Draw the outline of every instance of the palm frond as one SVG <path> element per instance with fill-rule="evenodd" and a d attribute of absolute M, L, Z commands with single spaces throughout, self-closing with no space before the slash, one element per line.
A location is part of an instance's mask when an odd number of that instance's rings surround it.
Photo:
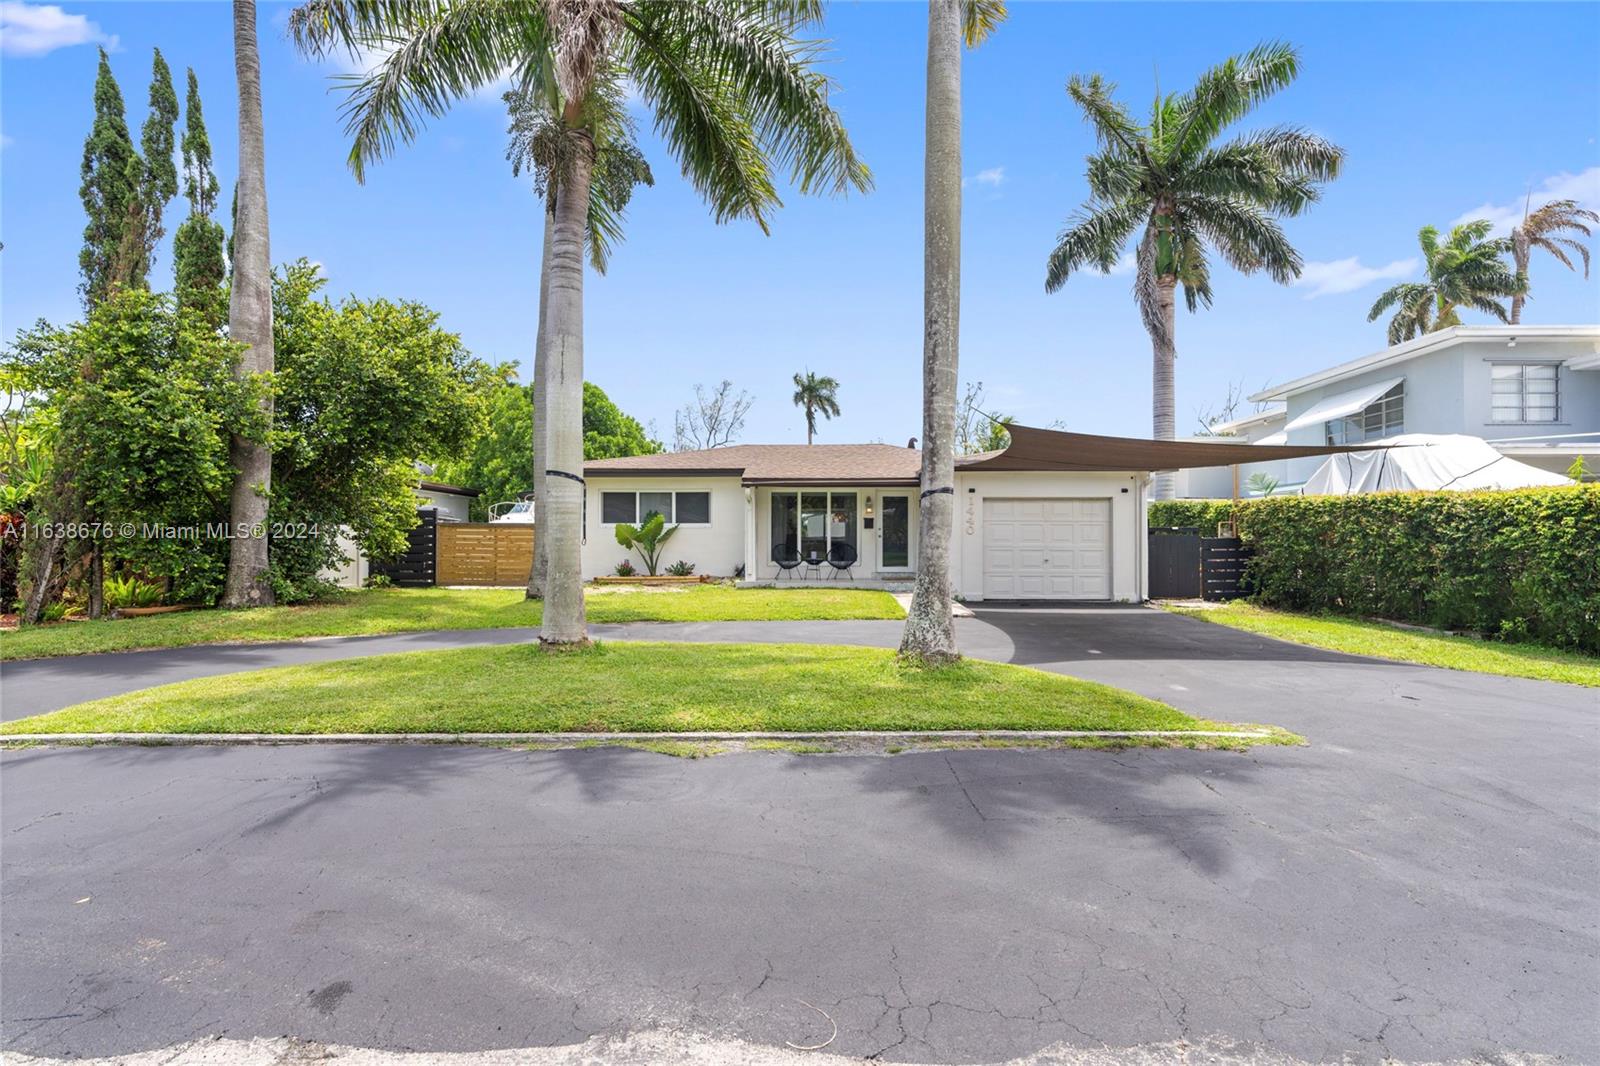
<path fill-rule="evenodd" d="M 1590 267 L 1590 249 L 1580 241 L 1564 237 L 1530 237 L 1530 245 L 1542 248 L 1554 256 L 1570 269 L 1576 269 L 1572 261 L 1558 246 L 1569 248 L 1580 257 L 1583 269 L 1583 276 L 1588 279 Z"/>
<path fill-rule="evenodd" d="M 1183 117 L 1182 124 L 1168 133 L 1169 158 L 1187 158 L 1211 143 L 1220 132 L 1252 110 L 1259 103 L 1292 83 L 1298 73 L 1299 59 L 1295 49 L 1285 42 L 1266 42 L 1239 56 L 1232 57 L 1203 74 L 1192 89 L 1178 98 Z"/>
<path fill-rule="evenodd" d="M 693 106 L 682 113 L 649 95 L 649 87 L 659 87 L 662 79 L 648 77 L 651 68 L 694 70 L 693 79 L 710 88 L 713 82 L 742 115 L 762 155 L 789 174 L 802 193 L 824 192 L 833 195 L 872 189 L 871 171 L 855 152 L 841 118 L 829 101 L 834 82 L 813 67 L 825 54 L 821 42 L 797 38 L 784 22 L 761 16 L 759 9 L 675 0 L 641 0 L 627 8 L 630 47 L 626 60 L 647 99 L 657 105 L 657 129 L 672 143 L 669 128 L 681 118 L 693 124 L 699 113 Z M 694 156 L 679 157 L 688 172 L 694 170 Z"/>
<path fill-rule="evenodd" d="M 962 26 L 964 42 L 968 48 L 976 48 L 1005 20 L 1008 14 L 1006 0 L 962 0 Z"/>
<path fill-rule="evenodd" d="M 493 0 L 468 0 L 454 5 L 413 2 L 374 3 L 369 0 L 312 0 L 291 17 L 291 30 L 302 49 L 318 55 L 340 45 L 354 53 L 387 52 L 371 72 L 339 78 L 349 90 L 341 111 L 353 140 L 349 163 L 358 180 L 364 180 L 366 165 L 391 154 L 397 144 L 413 141 L 426 116 L 440 117 L 455 102 L 498 80 L 506 70 L 515 70 L 520 84 L 537 82 L 550 45 L 547 30 L 536 6 L 527 6 L 528 17 L 504 19 L 504 6 Z"/>
<path fill-rule="evenodd" d="M 1113 98 L 1115 85 L 1106 81 L 1098 73 L 1085 78 L 1076 74 L 1068 80 L 1066 90 L 1068 95 L 1079 107 L 1094 130 L 1097 141 L 1103 148 L 1121 150 L 1134 158 L 1147 159 L 1148 155 L 1143 142 L 1144 131 L 1133 119 L 1127 108 Z"/>
<path fill-rule="evenodd" d="M 1207 237 L 1229 265 L 1245 274 L 1263 270 L 1277 283 L 1286 284 L 1300 275 L 1302 259 L 1272 214 L 1247 200 L 1222 197 L 1184 199 L 1180 206 L 1184 225 Z"/>
<path fill-rule="evenodd" d="M 1116 265 L 1127 239 L 1148 214 L 1149 201 L 1136 198 L 1113 204 L 1090 204 L 1076 213 L 1057 237 L 1057 243 L 1047 260 L 1046 291 L 1052 293 L 1060 289 L 1072 274 L 1086 267 L 1094 267 L 1108 274 Z"/>

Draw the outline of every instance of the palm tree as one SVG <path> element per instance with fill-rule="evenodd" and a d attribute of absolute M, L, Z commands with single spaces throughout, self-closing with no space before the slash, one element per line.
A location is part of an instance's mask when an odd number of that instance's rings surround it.
<path fill-rule="evenodd" d="M 511 117 L 507 155 L 516 176 L 528 169 L 544 206 L 538 313 L 532 392 L 532 485 L 536 518 L 541 512 L 546 495 L 545 464 L 547 448 L 544 432 L 548 421 L 546 332 L 544 328 L 553 241 L 559 147 L 562 138 L 561 109 L 551 85 L 513 90 L 502 95 Z M 625 96 L 618 72 L 598 82 L 591 96 L 596 138 L 596 161 L 588 221 L 589 264 L 600 274 L 605 274 L 611 250 L 622 237 L 622 221 L 636 185 L 654 186 L 653 174 L 635 142 L 636 125 L 626 111 Z M 543 599 L 548 567 L 548 537 L 536 535 L 534 556 L 525 592 L 528 599 Z"/>
<path fill-rule="evenodd" d="M 236 370 L 240 376 L 272 373 L 275 365 L 270 254 L 264 158 L 264 137 L 255 0 L 233 0 L 234 43 L 239 105 L 239 164 L 232 245 L 233 263 L 229 312 L 229 338 L 245 345 Z M 272 605 L 275 596 L 268 580 L 268 541 L 265 530 L 273 460 L 268 444 L 236 435 L 231 440 L 230 455 L 235 472 L 230 503 L 232 534 L 223 603 L 230 608 Z M 272 401 L 269 393 L 260 401 L 270 423 Z"/>
<path fill-rule="evenodd" d="M 954 637 L 951 601 L 950 556 L 954 522 L 954 484 L 960 292 L 961 158 L 961 46 L 977 47 L 1007 15 L 1004 0 L 929 0 L 925 125 L 923 444 L 920 477 L 919 559 L 916 582 L 899 650 L 901 655 L 928 663 L 948 662 L 959 656 Z"/>
<path fill-rule="evenodd" d="M 1294 81 L 1300 67 L 1297 52 L 1288 44 L 1268 42 L 1205 72 L 1189 92 L 1156 97 L 1148 126 L 1137 125 L 1128 110 L 1112 98 L 1116 87 L 1096 75 L 1070 78 L 1066 91 L 1095 130 L 1099 151 L 1088 158 L 1087 178 L 1092 196 L 1061 233 L 1047 263 L 1046 291 L 1057 292 L 1074 272 L 1090 267 L 1110 273 L 1132 233 L 1143 227 L 1136 254 L 1134 293 L 1153 347 L 1153 437 L 1175 438 L 1175 293 L 1181 283 L 1189 311 L 1211 305 L 1209 246 L 1227 263 L 1245 274 L 1265 270 L 1274 281 L 1287 284 L 1300 274 L 1302 260 L 1280 227 L 1278 219 L 1297 215 L 1320 198 L 1319 184 L 1337 177 L 1345 152 L 1325 139 L 1296 128 L 1278 127 L 1215 143 L 1224 130 Z M 1173 473 L 1157 474 L 1154 498 L 1171 498 L 1174 488 Z"/>
<path fill-rule="evenodd" d="M 1570 269 L 1576 269 L 1562 247 L 1570 249 L 1582 258 L 1584 279 L 1589 277 L 1590 253 L 1585 244 L 1571 237 L 1557 235 L 1566 232 L 1580 232 L 1585 239 L 1593 235 L 1588 223 L 1600 223 L 1600 213 L 1580 208 L 1574 200 L 1555 200 L 1530 213 L 1526 210 L 1521 224 L 1511 230 L 1510 242 L 1517 275 L 1526 287 L 1531 249 L 1537 247 L 1547 251 Z M 1525 291 L 1513 295 L 1509 322 L 1520 325 L 1522 309 L 1527 297 Z"/>
<path fill-rule="evenodd" d="M 1434 331 L 1462 324 L 1456 309 L 1469 306 L 1509 323 L 1508 311 L 1500 301 L 1526 291 L 1525 282 L 1510 271 L 1501 257 L 1510 250 L 1511 242 L 1505 238 L 1488 238 L 1493 224 L 1487 220 L 1478 220 L 1455 226 L 1441 245 L 1437 228 L 1425 225 L 1417 237 L 1423 254 L 1426 281 L 1398 283 L 1380 295 L 1367 316 L 1369 322 L 1376 320 L 1392 307 L 1396 309 L 1388 327 L 1388 344 L 1394 345 Z"/>
<path fill-rule="evenodd" d="M 689 4 L 671 0 L 545 0 L 539 3 L 368 2 L 364 0 L 310 0 L 291 15 L 291 30 L 301 47 L 318 54 L 337 48 L 388 52 L 375 69 L 353 81 L 347 105 L 354 173 L 416 135 L 419 123 L 509 72 L 520 87 L 549 86 L 561 113 L 561 137 L 550 147 L 557 190 L 543 326 L 547 351 L 546 500 L 539 527 L 549 546 L 541 641 L 566 646 L 586 642 L 579 550 L 582 506 L 583 253 L 597 148 L 592 90 L 613 68 L 625 74 L 654 115 L 657 130 L 719 222 L 748 217 L 767 231 L 768 216 L 780 204 L 773 166 L 785 166 L 802 193 L 870 188 L 871 179 L 828 100 L 830 80 L 813 67 L 821 46 L 797 35 L 822 17 L 821 0 L 753 2 L 726 0 Z"/>
<path fill-rule="evenodd" d="M 836 397 L 839 384 L 837 380 L 829 376 L 819 377 L 808 370 L 804 375 L 797 373 L 792 376 L 796 389 L 792 397 L 795 406 L 805 408 L 808 445 L 812 444 L 816 430 L 816 420 L 819 413 L 827 420 L 841 413 Z"/>

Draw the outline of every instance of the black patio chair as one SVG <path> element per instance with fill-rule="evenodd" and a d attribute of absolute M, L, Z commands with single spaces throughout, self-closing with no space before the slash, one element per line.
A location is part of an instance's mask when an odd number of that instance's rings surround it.
<path fill-rule="evenodd" d="M 797 548 L 789 545 L 775 545 L 772 550 L 771 559 L 779 568 L 778 578 L 788 575 L 793 579 L 793 572 L 801 565 L 802 559 Z"/>
<path fill-rule="evenodd" d="M 830 547 L 827 559 L 828 563 L 833 567 L 834 572 L 831 576 L 836 579 L 839 573 L 844 573 L 846 577 L 853 581 L 853 575 L 850 570 L 856 563 L 858 558 L 857 551 L 853 545 L 843 542 L 835 542 Z"/>

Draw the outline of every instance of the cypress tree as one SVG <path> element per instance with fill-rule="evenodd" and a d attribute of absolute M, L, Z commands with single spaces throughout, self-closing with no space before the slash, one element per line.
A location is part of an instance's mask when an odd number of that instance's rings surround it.
<path fill-rule="evenodd" d="M 225 235 L 222 227 L 210 217 L 215 208 L 219 192 L 219 182 L 212 168 L 211 147 L 205 126 L 196 76 L 191 67 L 187 72 L 187 95 L 185 107 L 185 129 L 181 142 L 183 173 L 183 192 L 189 203 L 190 213 L 174 235 L 174 252 L 176 290 L 180 307 L 192 307 L 201 311 L 214 326 L 219 326 L 226 316 L 226 308 L 221 299 L 221 287 L 225 277 L 223 246 Z"/>
<path fill-rule="evenodd" d="M 178 193 L 178 183 L 174 155 L 175 130 L 179 109 L 169 67 L 159 50 L 155 48 L 149 94 L 150 113 L 142 127 L 140 144 L 145 164 L 140 186 L 141 242 L 131 284 L 146 285 L 155 249 L 165 232 L 162 222 L 166 204 Z"/>
<path fill-rule="evenodd" d="M 107 53 L 101 48 L 94 92 L 95 118 L 83 150 L 80 195 L 88 218 L 80 257 L 81 293 L 88 309 L 100 303 L 116 285 L 126 284 L 132 269 L 127 256 L 130 223 L 140 202 L 139 190 L 144 166 L 136 151 L 125 120 L 123 97 L 111 70 Z"/>

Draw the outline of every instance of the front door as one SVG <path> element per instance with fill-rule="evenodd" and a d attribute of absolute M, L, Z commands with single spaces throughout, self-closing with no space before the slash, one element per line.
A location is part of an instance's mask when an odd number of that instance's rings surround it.
<path fill-rule="evenodd" d="M 909 494 L 884 494 L 880 497 L 881 513 L 878 522 L 878 572 L 909 572 L 911 568 L 911 519 L 910 498 Z"/>

